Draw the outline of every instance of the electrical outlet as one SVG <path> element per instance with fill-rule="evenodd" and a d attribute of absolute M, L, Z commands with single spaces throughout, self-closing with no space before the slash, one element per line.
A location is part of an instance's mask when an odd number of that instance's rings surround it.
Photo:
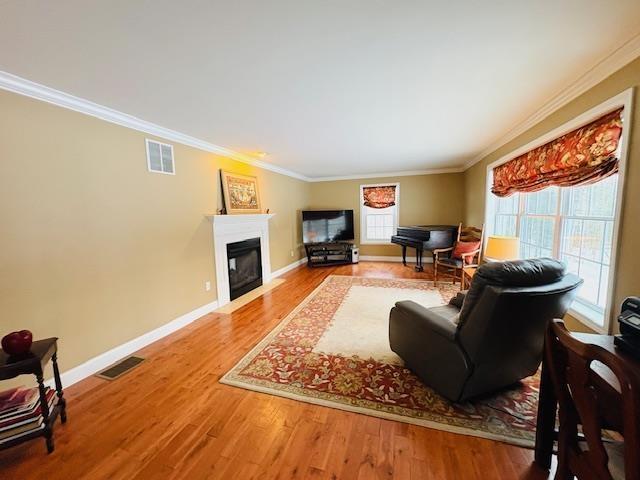
<path fill-rule="evenodd" d="M 291 250 L 290 252 L 290 256 L 293 257 L 294 257 L 294 250 Z"/>
<path fill-rule="evenodd" d="M 210 291 L 211 289 L 211 282 L 209 281 L 205 281 L 205 291 Z"/>

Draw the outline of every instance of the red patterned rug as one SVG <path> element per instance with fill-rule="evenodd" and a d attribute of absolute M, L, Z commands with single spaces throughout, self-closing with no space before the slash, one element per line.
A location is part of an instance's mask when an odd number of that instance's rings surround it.
<path fill-rule="evenodd" d="M 433 282 L 420 280 L 386 279 L 343 276 L 330 276 L 219 381 L 247 389 L 326 406 L 462 434 L 498 440 L 513 444 L 531 447 L 534 443 L 539 378 L 526 378 L 519 386 L 483 399 L 461 404 L 453 404 L 422 384 L 418 378 L 402 365 L 402 361 L 388 348 L 388 317 L 390 308 L 396 301 L 410 299 L 427 306 L 444 305 L 458 290 L 451 285 L 433 286 Z"/>

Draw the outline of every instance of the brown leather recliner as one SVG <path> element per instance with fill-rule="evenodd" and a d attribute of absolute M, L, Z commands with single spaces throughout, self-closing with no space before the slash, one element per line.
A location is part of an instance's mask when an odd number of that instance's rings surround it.
<path fill-rule="evenodd" d="M 389 335 L 391 348 L 423 382 L 451 401 L 458 402 L 505 387 L 535 373 L 542 359 L 545 327 L 552 318 L 563 318 L 583 281 L 573 274 L 567 274 L 563 263 L 550 258 L 538 259 L 488 263 L 479 267 L 474 276 L 468 293 L 459 293 L 448 305 L 432 308 L 426 308 L 412 301 L 398 301 L 390 314 Z"/>

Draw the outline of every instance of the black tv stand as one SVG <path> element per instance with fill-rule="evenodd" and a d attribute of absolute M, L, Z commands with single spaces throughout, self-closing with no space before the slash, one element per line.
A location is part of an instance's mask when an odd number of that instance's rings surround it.
<path fill-rule="evenodd" d="M 346 242 L 336 242 L 334 243 L 323 243 L 305 244 L 305 248 L 308 261 L 307 265 L 310 267 L 336 265 L 352 264 L 352 252 L 353 244 Z"/>

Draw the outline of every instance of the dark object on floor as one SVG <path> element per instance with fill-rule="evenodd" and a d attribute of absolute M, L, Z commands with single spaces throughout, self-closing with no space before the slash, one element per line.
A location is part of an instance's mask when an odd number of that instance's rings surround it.
<path fill-rule="evenodd" d="M 469 293 L 459 293 L 448 305 L 429 309 L 411 301 L 399 301 L 391 311 L 389 330 L 391 347 L 426 384 L 451 401 L 458 402 L 508 386 L 536 372 L 542 359 L 545 327 L 552 318 L 563 318 L 583 280 L 574 275 L 566 273 L 564 264 L 552 259 L 535 259 L 509 262 L 494 262 L 480 266 L 474 276 Z"/>
<path fill-rule="evenodd" d="M 458 230 L 458 226 L 442 225 L 419 225 L 417 226 L 398 227 L 397 234 L 391 237 L 391 242 L 402 247 L 402 251 L 403 265 L 406 265 L 406 251 L 408 247 L 416 249 L 416 271 L 423 271 L 423 252 L 452 247 Z"/>
<path fill-rule="evenodd" d="M 557 398 L 559 409 L 558 456 L 557 479 L 569 479 L 575 476 L 580 480 L 640 479 L 640 388 L 640 379 L 637 362 L 630 363 L 621 356 L 596 343 L 583 343 L 568 332 L 561 320 L 554 320 L 547 329 L 545 349 L 545 366 L 552 381 L 554 394 Z M 624 436 L 624 442 L 602 442 L 603 429 L 613 430 Z M 584 436 L 578 434 L 579 425 Z"/>
<path fill-rule="evenodd" d="M 623 303 L 621 309 L 621 313 L 618 317 L 618 320 L 621 334 L 615 336 L 614 343 L 622 350 L 640 360 L 640 297 L 628 297 Z"/>
<path fill-rule="evenodd" d="M 134 356 L 130 356 L 122 360 L 102 371 L 96 374 L 97 377 L 102 378 L 108 380 L 113 380 L 123 375 L 140 364 L 145 359 L 143 358 Z"/>
<path fill-rule="evenodd" d="M 0 450 L 13 446 L 37 437 L 44 436 L 46 440 L 47 449 L 50 454 L 54 450 L 53 431 L 53 426 L 56 418 L 59 414 L 62 423 L 66 423 L 66 402 L 64 398 L 57 360 L 57 337 L 32 342 L 30 352 L 27 356 L 15 357 L 10 356 L 0 351 L 0 380 L 15 378 L 19 375 L 31 374 L 36 376 L 39 391 L 41 412 L 43 419 L 43 428 L 9 441 L 0 445 Z M 46 396 L 46 389 L 44 384 L 43 369 L 50 359 L 52 361 L 55 383 L 58 400 L 50 411 Z"/>

